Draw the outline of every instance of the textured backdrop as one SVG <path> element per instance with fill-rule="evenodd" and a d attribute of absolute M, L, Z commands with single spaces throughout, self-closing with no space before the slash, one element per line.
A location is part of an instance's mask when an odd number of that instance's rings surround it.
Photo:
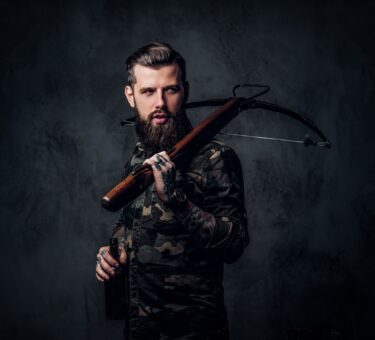
<path fill-rule="evenodd" d="M 185 1 L 1 1 L 1 68 L 0 151 L 1 155 L 0 222 L 1 287 L 0 306 L 0 339 L 115 339 L 121 337 L 122 322 L 105 321 L 103 289 L 94 276 L 97 248 L 106 242 L 117 215 L 100 208 L 100 197 L 120 179 L 122 168 L 135 141 L 133 129 L 121 127 L 119 122 L 131 113 L 123 96 L 125 58 L 139 46 L 154 40 L 169 42 L 186 57 L 192 100 L 230 96 L 234 84 L 247 82 L 269 84 L 273 89 L 263 98 L 310 116 L 331 140 L 333 148 L 328 150 L 283 143 L 248 140 L 235 137 L 222 137 L 240 156 L 244 173 L 251 244 L 238 262 L 226 267 L 225 288 L 232 339 L 272 340 L 289 338 L 300 339 L 324 339 L 323 333 L 331 335 L 330 339 L 370 339 L 375 337 L 374 315 L 375 203 L 374 111 L 375 9 L 373 2 L 359 1 L 346 4 L 342 1 Z M 280 115 L 262 111 L 243 113 L 227 127 L 226 131 L 301 139 L 309 131 L 300 124 Z M 197 110 L 189 114 L 195 123 L 206 114 L 208 110 Z"/>

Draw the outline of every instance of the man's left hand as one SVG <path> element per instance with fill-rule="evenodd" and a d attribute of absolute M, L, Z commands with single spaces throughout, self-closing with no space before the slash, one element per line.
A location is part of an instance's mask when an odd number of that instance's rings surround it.
<path fill-rule="evenodd" d="M 145 160 L 142 164 L 149 164 L 152 168 L 155 181 L 155 189 L 160 200 L 165 203 L 170 203 L 175 187 L 175 176 L 176 178 L 175 164 L 171 160 L 168 154 L 164 151 L 163 151 L 154 155 L 150 158 Z"/>

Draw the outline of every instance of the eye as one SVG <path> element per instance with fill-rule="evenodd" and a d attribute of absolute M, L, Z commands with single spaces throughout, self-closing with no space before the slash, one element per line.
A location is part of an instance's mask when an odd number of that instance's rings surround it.
<path fill-rule="evenodd" d="M 142 92 L 142 94 L 145 94 L 147 96 L 151 96 L 154 92 L 154 90 L 152 89 L 144 89 Z"/>
<path fill-rule="evenodd" d="M 167 89 L 167 93 L 174 94 L 178 92 L 179 92 L 179 87 L 171 87 Z"/>

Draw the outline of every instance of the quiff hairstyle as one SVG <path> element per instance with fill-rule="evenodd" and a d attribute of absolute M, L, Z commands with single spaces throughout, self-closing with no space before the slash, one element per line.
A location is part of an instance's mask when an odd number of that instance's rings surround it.
<path fill-rule="evenodd" d="M 128 75 L 128 85 L 132 86 L 136 83 L 136 79 L 134 73 L 134 66 L 137 64 L 144 66 L 158 69 L 157 68 L 175 63 L 179 66 L 180 72 L 181 81 L 185 84 L 186 80 L 186 66 L 185 59 L 167 43 L 153 42 L 142 47 L 129 56 L 126 62 L 126 66 Z"/>

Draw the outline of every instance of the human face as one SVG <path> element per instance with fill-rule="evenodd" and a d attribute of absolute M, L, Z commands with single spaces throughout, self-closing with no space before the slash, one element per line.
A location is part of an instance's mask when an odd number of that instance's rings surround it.
<path fill-rule="evenodd" d="M 178 113 L 187 96 L 186 89 L 181 80 L 179 66 L 175 63 L 158 68 L 157 69 L 136 64 L 134 67 L 134 72 L 136 83 L 132 86 L 125 86 L 125 95 L 131 107 L 136 108 L 141 120 L 146 121 L 151 114 L 151 121 L 153 126 L 162 125 L 166 124 L 170 118 Z"/>

